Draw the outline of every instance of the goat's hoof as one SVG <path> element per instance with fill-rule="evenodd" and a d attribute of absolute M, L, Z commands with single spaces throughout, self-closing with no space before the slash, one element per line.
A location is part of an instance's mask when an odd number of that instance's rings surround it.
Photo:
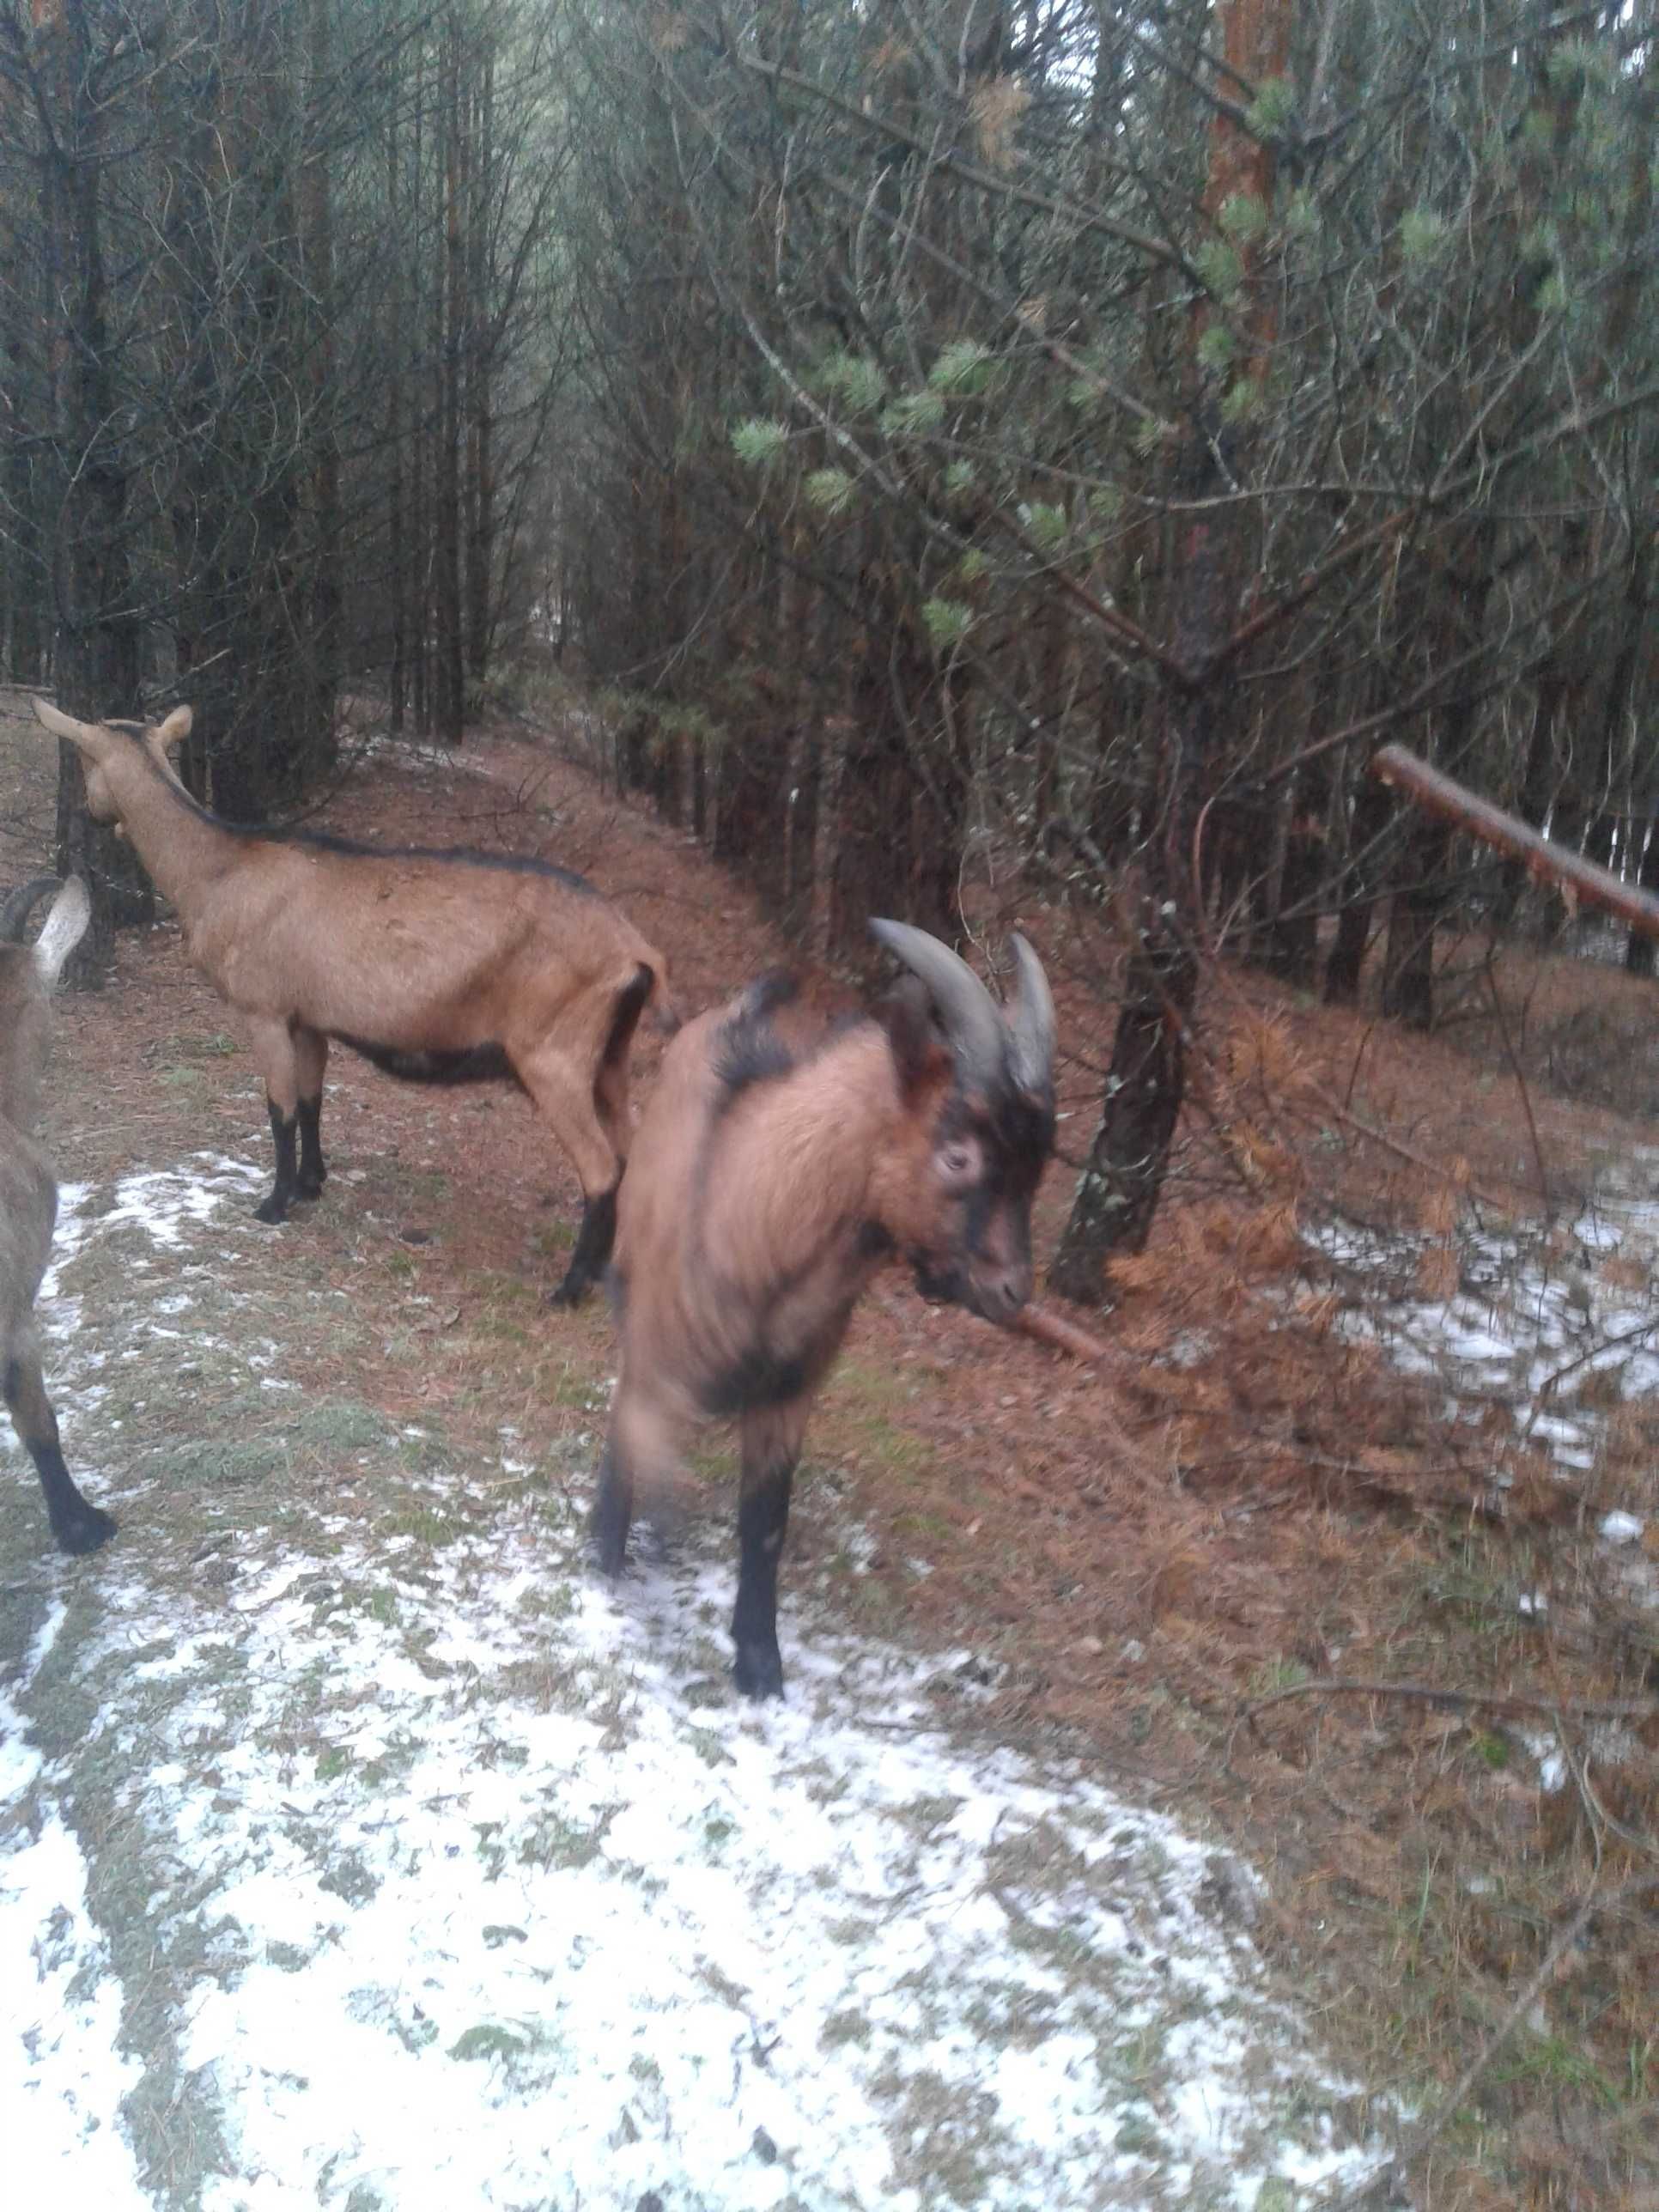
<path fill-rule="evenodd" d="M 583 1302 L 591 1286 L 588 1279 L 568 1277 L 557 1287 L 547 1293 L 546 1303 L 550 1309 L 574 1309 Z"/>
<path fill-rule="evenodd" d="M 302 1177 L 296 1184 L 294 1194 L 298 1200 L 314 1200 L 321 1196 L 326 1175 L 320 1172 L 313 1177 Z"/>
<path fill-rule="evenodd" d="M 54 1524 L 52 1532 L 58 1548 L 69 1556 L 84 1556 L 100 1548 L 115 1534 L 118 1524 L 112 1516 L 92 1505 L 87 1504 Z"/>
<path fill-rule="evenodd" d="M 252 1218 L 269 1225 L 281 1224 L 287 1218 L 288 1201 L 285 1198 L 280 1201 L 272 1194 L 253 1210 Z"/>
<path fill-rule="evenodd" d="M 732 1670 L 735 1685 L 743 1694 L 757 1700 L 782 1696 L 783 1675 L 780 1654 L 776 1645 L 739 1642 Z"/>

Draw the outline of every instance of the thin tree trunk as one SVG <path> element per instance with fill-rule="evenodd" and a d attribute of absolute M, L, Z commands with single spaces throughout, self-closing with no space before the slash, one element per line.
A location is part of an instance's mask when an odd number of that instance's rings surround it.
<path fill-rule="evenodd" d="M 465 685 L 460 478 L 463 404 L 462 380 L 467 320 L 463 202 L 465 158 L 461 92 L 461 31 L 459 15 L 453 9 L 446 18 L 443 100 L 444 265 L 438 293 L 441 341 L 437 365 L 440 392 L 435 574 L 436 634 L 436 733 L 445 744 L 459 744 L 464 733 Z"/>
<path fill-rule="evenodd" d="M 1201 301 L 1188 324 L 1189 426 L 1177 473 L 1176 497 L 1188 503 L 1175 635 L 1176 659 L 1185 680 L 1164 677 L 1158 820 L 1147 851 L 1135 949 L 1129 963 L 1100 1123 L 1049 1279 L 1066 1297 L 1097 1304 L 1106 1298 L 1105 1266 L 1113 1252 L 1143 1249 L 1160 1197 L 1184 1093 L 1186 1040 L 1196 1000 L 1203 896 L 1192 859 L 1198 806 L 1224 698 L 1237 675 L 1220 660 L 1237 602 L 1224 505 L 1206 506 L 1225 490 L 1232 469 L 1224 465 L 1199 351 L 1209 311 Z M 1264 83 L 1285 74 L 1293 13 L 1290 0 L 1222 0 L 1219 11 L 1224 58 L 1240 82 Z M 1275 166 L 1272 148 L 1219 114 L 1213 124 L 1203 207 L 1212 222 L 1242 193 L 1271 204 Z M 1246 374 L 1259 385 L 1266 379 L 1276 325 L 1272 288 L 1255 284 L 1254 253 L 1243 252 L 1251 354 Z"/>

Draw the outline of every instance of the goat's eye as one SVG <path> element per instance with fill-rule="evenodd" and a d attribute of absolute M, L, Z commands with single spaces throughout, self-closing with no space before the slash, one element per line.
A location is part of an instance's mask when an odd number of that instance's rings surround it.
<path fill-rule="evenodd" d="M 980 1156 L 977 1147 L 964 1139 L 945 1144 L 937 1156 L 940 1177 L 950 1188 L 963 1188 L 976 1179 L 980 1166 Z"/>

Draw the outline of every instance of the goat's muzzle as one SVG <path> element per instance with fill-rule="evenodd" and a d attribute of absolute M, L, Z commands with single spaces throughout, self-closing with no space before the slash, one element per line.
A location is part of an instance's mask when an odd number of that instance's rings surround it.
<path fill-rule="evenodd" d="M 1033 1268 L 1029 1260 L 1005 1264 L 940 1263 L 924 1252 L 911 1255 L 916 1287 L 922 1296 L 931 1301 L 959 1304 L 997 1326 L 1010 1328 L 1035 1287 Z"/>

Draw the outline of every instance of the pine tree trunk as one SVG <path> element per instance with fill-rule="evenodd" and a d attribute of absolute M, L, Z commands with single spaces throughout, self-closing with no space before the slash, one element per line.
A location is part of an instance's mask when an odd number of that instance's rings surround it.
<path fill-rule="evenodd" d="M 141 673 L 139 627 L 132 600 L 126 513 L 131 484 L 112 430 L 116 416 L 102 226 L 100 118 L 94 91 L 77 57 L 78 8 L 59 5 L 38 10 L 54 131 L 41 167 L 47 302 L 64 312 L 51 325 L 49 345 L 59 477 L 54 504 L 58 519 L 52 553 L 59 624 L 56 670 L 59 702 L 70 713 L 91 720 L 130 713 L 138 701 Z M 57 866 L 86 875 L 92 892 L 93 921 L 70 963 L 69 979 L 80 988 L 102 981 L 117 922 L 147 920 L 154 914 L 154 896 L 128 844 L 88 815 L 79 754 L 60 742 L 56 830 Z"/>
<path fill-rule="evenodd" d="M 462 592 L 461 437 L 464 400 L 462 386 L 467 319 L 463 210 L 465 156 L 461 90 L 460 23 L 452 9 L 445 22 L 444 135 L 444 264 L 439 292 L 441 337 L 438 364 L 440 401 L 434 593 L 436 621 L 435 731 L 442 742 L 458 745 L 463 738 L 465 701 Z"/>

